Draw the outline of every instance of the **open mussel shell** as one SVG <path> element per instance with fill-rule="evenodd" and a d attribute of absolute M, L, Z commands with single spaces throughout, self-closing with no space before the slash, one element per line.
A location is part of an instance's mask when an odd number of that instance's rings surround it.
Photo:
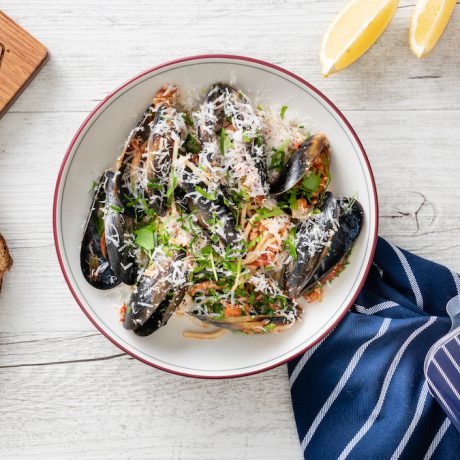
<path fill-rule="evenodd" d="M 163 303 L 167 299 L 172 287 L 171 277 L 174 262 L 183 258 L 185 254 L 182 251 L 173 258 L 164 257 L 159 261 L 155 262 L 145 270 L 142 276 L 134 290 L 127 304 L 127 310 L 123 321 L 123 325 L 126 329 L 133 330 L 138 329 L 145 324 L 160 307 L 164 310 L 161 316 L 161 321 L 169 319 L 168 315 L 172 314 L 172 311 L 168 309 L 168 305 Z"/>
<path fill-rule="evenodd" d="M 340 208 L 339 227 L 337 231 L 331 239 L 331 244 L 326 255 L 322 258 L 320 263 L 303 290 L 305 292 L 324 282 L 329 277 L 336 266 L 345 261 L 358 237 L 362 227 L 364 212 L 360 203 L 356 199 L 345 197 L 337 200 Z"/>
<path fill-rule="evenodd" d="M 167 203 L 166 195 L 171 168 L 174 145 L 174 140 L 170 137 L 166 135 L 153 134 L 149 140 L 146 153 L 145 169 L 148 182 L 155 184 L 155 187 L 146 187 L 145 193 L 151 206 L 158 216 L 165 216 L 167 211 Z M 155 119 L 152 124 L 151 129 L 155 131 L 155 125 L 162 123 L 166 125 L 164 121 L 164 114 L 166 106 L 158 108 Z"/>
<path fill-rule="evenodd" d="M 328 241 L 324 244 L 317 244 L 317 249 L 312 255 L 308 249 L 319 233 L 326 235 L 331 235 L 327 238 L 331 239 L 333 235 L 333 227 L 339 216 L 340 209 L 336 200 L 331 192 L 325 192 L 319 204 L 319 208 L 320 213 L 313 216 L 314 220 L 307 219 L 300 222 L 297 228 L 296 246 L 297 258 L 291 261 L 285 268 L 283 278 L 284 289 L 291 298 L 297 298 L 304 291 L 307 284 L 328 251 Z"/>
<path fill-rule="evenodd" d="M 279 315 L 261 315 L 233 317 L 218 319 L 214 318 L 211 316 L 191 313 L 192 316 L 202 321 L 212 325 L 234 331 L 238 331 L 247 334 L 254 334 L 273 333 L 280 332 L 292 326 L 295 321 L 289 321 L 285 316 Z"/>
<path fill-rule="evenodd" d="M 104 219 L 105 239 L 109 263 L 112 270 L 119 279 L 126 284 L 131 285 L 135 283 L 137 269 L 135 256 L 133 252 L 133 237 L 134 225 L 133 218 L 125 213 L 122 201 L 119 195 L 119 176 L 110 171 L 106 171 L 105 192 L 106 200 L 105 204 L 106 214 Z"/>
<path fill-rule="evenodd" d="M 218 102 L 216 101 L 221 98 L 228 92 L 235 92 L 236 90 L 230 86 L 223 83 L 217 83 L 210 88 L 200 108 L 201 114 L 200 119 L 201 123 L 197 127 L 197 133 L 199 141 L 202 145 L 206 143 L 211 142 L 216 139 L 216 132 L 222 128 L 224 120 L 224 109 L 222 101 Z"/>
<path fill-rule="evenodd" d="M 116 170 L 121 174 L 121 190 L 120 194 L 122 198 L 123 203 L 126 204 L 128 198 L 133 197 L 137 195 L 137 191 L 131 190 L 136 181 L 136 177 L 139 173 L 142 167 L 142 158 L 144 147 L 150 136 L 150 125 L 155 118 L 155 99 L 147 108 L 138 122 L 137 126 L 133 129 L 128 138 L 125 147 L 117 160 Z M 132 208 L 127 208 L 127 212 L 132 212 Z"/>
<path fill-rule="evenodd" d="M 236 223 L 231 211 L 222 201 L 221 196 L 217 196 L 215 200 L 211 201 L 197 191 L 198 186 L 203 189 L 207 188 L 205 183 L 197 183 L 191 179 L 192 175 L 190 175 L 183 180 L 181 185 L 184 193 L 180 199 L 182 208 L 186 202 L 187 209 L 196 216 L 198 224 L 207 231 L 210 236 L 215 235 L 226 245 L 234 244 L 238 242 L 240 238 L 240 234 L 236 228 Z"/>
<path fill-rule="evenodd" d="M 130 202 L 139 198 L 148 198 L 157 214 L 163 216 L 166 212 L 165 199 L 167 183 L 170 175 L 172 150 L 174 143 L 169 130 L 160 136 L 159 132 L 165 131 L 165 127 L 171 124 L 171 114 L 167 111 L 176 105 L 177 90 L 176 86 L 164 85 L 158 91 L 136 127 L 131 133 L 126 143 L 125 148 L 117 160 L 116 170 L 121 174 L 120 189 L 120 197 L 126 208 L 124 212 L 134 216 L 134 207 L 138 215 L 144 215 L 144 209 L 142 204 L 127 206 Z M 150 188 L 147 183 L 156 183 L 159 188 Z M 156 126 L 161 124 L 161 128 L 156 131 Z M 174 116 L 178 116 L 175 111 Z"/>
<path fill-rule="evenodd" d="M 144 337 L 150 335 L 155 332 L 160 328 L 166 325 L 174 312 L 180 305 L 186 293 L 186 287 L 182 287 L 177 290 L 168 293 L 167 297 L 162 301 L 157 309 L 143 325 L 133 331 L 136 335 Z"/>
<path fill-rule="evenodd" d="M 104 222 L 103 213 L 101 209 L 104 205 L 105 199 L 105 195 L 104 184 L 107 176 L 104 174 L 97 185 L 86 224 L 80 252 L 80 264 L 83 275 L 89 284 L 98 289 L 106 290 L 117 286 L 121 281 L 110 268 L 105 245 Z"/>
<path fill-rule="evenodd" d="M 281 194 L 289 190 L 299 183 L 307 173 L 311 164 L 316 158 L 322 154 L 323 150 L 328 149 L 328 141 L 325 134 L 320 133 L 311 136 L 304 141 L 300 146 L 292 155 L 282 170 L 279 177 L 277 179 L 270 187 L 270 194 L 275 195 Z"/>

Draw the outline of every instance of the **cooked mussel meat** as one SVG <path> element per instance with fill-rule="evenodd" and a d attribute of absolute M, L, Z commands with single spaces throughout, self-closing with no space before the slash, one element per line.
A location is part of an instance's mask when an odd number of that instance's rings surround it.
<path fill-rule="evenodd" d="M 86 224 L 80 252 L 80 262 L 83 275 L 90 285 L 98 289 L 110 289 L 118 285 L 121 281 L 110 268 L 107 254 L 105 233 L 104 228 L 104 214 L 103 209 L 105 205 L 105 191 L 104 187 L 106 179 L 106 174 L 103 174 L 95 190 L 94 196 Z"/>

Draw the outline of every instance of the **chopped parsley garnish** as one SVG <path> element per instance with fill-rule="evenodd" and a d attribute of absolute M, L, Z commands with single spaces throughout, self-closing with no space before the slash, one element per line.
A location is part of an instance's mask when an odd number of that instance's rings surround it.
<path fill-rule="evenodd" d="M 253 240 L 249 242 L 247 248 L 250 249 L 251 249 L 257 245 L 262 239 L 262 238 L 263 237 L 259 236 L 253 239 Z"/>
<path fill-rule="evenodd" d="M 135 244 L 140 247 L 148 251 L 152 251 L 155 247 L 154 236 L 154 229 L 153 225 L 149 225 L 139 229 L 134 232 L 135 236 Z"/>
<path fill-rule="evenodd" d="M 177 178 L 173 171 L 172 170 L 171 180 L 171 184 L 168 188 L 166 193 L 167 205 L 169 208 L 172 204 L 172 203 L 174 195 L 174 190 L 176 189 L 177 185 Z"/>
<path fill-rule="evenodd" d="M 264 331 L 267 332 L 268 332 L 276 328 L 276 324 L 272 323 L 270 323 L 264 326 L 263 327 Z"/>
<path fill-rule="evenodd" d="M 281 119 L 284 119 L 284 116 L 286 111 L 288 107 L 289 106 L 284 106 L 284 105 L 281 107 L 280 114 Z"/>
<path fill-rule="evenodd" d="M 321 179 L 321 174 L 316 175 L 312 173 L 311 173 L 302 180 L 299 185 L 299 188 L 303 191 L 311 194 L 317 191 L 318 191 L 320 185 Z"/>
<path fill-rule="evenodd" d="M 195 188 L 195 190 L 208 200 L 210 201 L 214 201 L 216 198 L 216 192 L 210 193 L 200 186 L 196 185 Z"/>
<path fill-rule="evenodd" d="M 110 205 L 110 208 L 117 213 L 119 213 L 123 212 L 123 208 L 120 207 L 115 205 Z"/>
<path fill-rule="evenodd" d="M 269 170 L 276 169 L 282 169 L 284 166 L 284 162 L 286 154 L 286 150 L 290 143 L 290 140 L 286 140 L 277 148 L 279 149 L 273 149 L 273 154 L 271 160 L 270 167 L 269 165 Z"/>
<path fill-rule="evenodd" d="M 292 228 L 289 233 L 287 238 L 286 239 L 285 244 L 292 258 L 295 260 L 297 259 L 296 240 L 296 228 Z"/>
<path fill-rule="evenodd" d="M 184 149 L 188 152 L 192 153 L 193 154 L 198 154 L 200 151 L 200 145 L 198 141 L 194 136 L 189 133 L 186 138 L 184 142 Z"/>
<path fill-rule="evenodd" d="M 98 236 L 101 237 L 104 232 L 104 218 L 98 215 L 96 218 L 96 228 Z"/>
<path fill-rule="evenodd" d="M 255 145 L 259 147 L 261 147 L 263 144 L 264 143 L 264 139 L 262 135 L 258 135 L 255 139 Z"/>
<path fill-rule="evenodd" d="M 189 126 L 194 126 L 193 121 L 190 116 L 186 113 L 182 113 L 182 116 L 186 125 Z"/>
<path fill-rule="evenodd" d="M 270 170 L 275 169 L 282 169 L 284 165 L 285 154 L 284 150 L 277 149 L 272 156 L 271 161 L 269 168 Z"/>
<path fill-rule="evenodd" d="M 278 216 L 284 214 L 284 212 L 281 208 L 277 207 L 272 208 L 274 209 L 262 208 L 258 209 L 256 212 L 258 215 L 254 218 L 254 222 L 257 222 L 263 219 Z"/>
<path fill-rule="evenodd" d="M 153 189 L 161 191 L 163 190 L 163 184 L 162 184 L 157 180 L 151 180 L 147 182 L 147 188 Z"/>
<path fill-rule="evenodd" d="M 230 139 L 226 133 L 226 131 L 223 127 L 220 132 L 220 138 L 219 143 L 220 147 L 220 151 L 222 155 L 225 154 L 225 149 L 228 149 L 233 148 L 233 144 Z"/>

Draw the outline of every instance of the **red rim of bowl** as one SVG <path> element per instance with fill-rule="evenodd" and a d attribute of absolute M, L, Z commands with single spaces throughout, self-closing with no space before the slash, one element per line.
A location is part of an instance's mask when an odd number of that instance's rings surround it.
<path fill-rule="evenodd" d="M 180 58 L 157 65 L 137 75 L 126 82 L 107 95 L 90 113 L 81 125 L 74 136 L 66 152 L 59 171 L 54 192 L 53 207 L 53 230 L 55 247 L 60 267 L 66 282 L 73 296 L 83 312 L 92 323 L 106 338 L 123 351 L 140 361 L 152 367 L 174 374 L 187 377 L 207 379 L 223 379 L 247 376 L 267 371 L 290 361 L 304 353 L 328 334 L 342 319 L 350 309 L 364 284 L 371 266 L 377 243 L 379 217 L 378 212 L 378 199 L 375 181 L 368 157 L 360 140 L 351 125 L 334 103 L 315 87 L 297 75 L 281 67 L 262 60 L 244 56 L 224 54 L 205 54 Z M 359 147 L 366 164 L 371 180 L 372 189 L 375 205 L 374 209 L 376 221 L 375 230 L 369 260 L 360 283 L 348 305 L 334 323 L 319 337 L 313 342 L 292 356 L 274 364 L 252 371 L 231 375 L 199 375 L 177 371 L 150 362 L 127 349 L 100 327 L 83 305 L 75 291 L 67 275 L 62 259 L 58 243 L 56 218 L 57 212 L 57 200 L 63 172 L 73 147 L 83 130 L 99 109 L 109 100 L 128 85 L 148 74 L 163 68 L 184 62 L 191 61 L 216 58 L 249 62 L 268 67 L 285 74 L 299 82 L 321 97 L 336 113 L 349 130 Z"/>

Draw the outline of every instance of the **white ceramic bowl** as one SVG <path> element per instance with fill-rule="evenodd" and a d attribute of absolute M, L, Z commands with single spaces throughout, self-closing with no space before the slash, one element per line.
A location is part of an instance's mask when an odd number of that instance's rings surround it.
<path fill-rule="evenodd" d="M 155 67 L 133 78 L 105 98 L 90 114 L 76 133 L 64 158 L 57 181 L 54 200 L 53 221 L 56 250 L 65 279 L 71 291 L 84 313 L 103 334 L 120 348 L 146 364 L 181 375 L 208 378 L 222 378 L 246 375 L 269 369 L 287 361 L 311 347 L 330 331 L 341 319 L 353 303 L 365 279 L 371 263 L 377 238 L 378 212 L 376 189 L 368 159 L 356 134 L 341 112 L 314 87 L 294 74 L 274 65 L 250 58 L 224 55 L 207 55 L 181 59 Z M 229 333 L 215 340 L 190 340 L 182 336 L 183 330 L 200 328 L 190 318 L 183 316 L 173 317 L 168 325 L 149 337 L 140 337 L 122 327 L 118 320 L 118 307 L 122 304 L 123 288 L 119 287 L 107 292 L 95 289 L 86 282 L 80 270 L 79 255 L 83 227 L 91 201 L 90 184 L 105 169 L 112 166 L 124 141 L 156 91 L 163 83 L 173 83 L 184 89 L 201 92 L 217 81 L 231 82 L 265 107 L 287 105 L 290 111 L 309 118 L 314 126 L 328 135 L 332 149 L 332 191 L 339 195 L 355 195 L 365 209 L 365 222 L 350 259 L 350 264 L 341 276 L 326 291 L 322 302 L 311 304 L 305 309 L 302 321 L 283 333 L 259 336 L 246 336 Z"/>

